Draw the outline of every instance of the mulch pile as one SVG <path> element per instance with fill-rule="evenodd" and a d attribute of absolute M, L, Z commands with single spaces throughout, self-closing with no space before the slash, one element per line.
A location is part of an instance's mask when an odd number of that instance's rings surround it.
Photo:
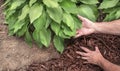
<path fill-rule="evenodd" d="M 120 36 L 111 35 L 103 34 L 94 34 L 87 36 L 83 36 L 79 38 L 75 39 L 68 40 L 67 43 L 68 44 L 64 52 L 62 53 L 64 54 L 61 54 L 60 58 L 56 58 L 48 61 L 47 62 L 39 63 L 34 63 L 28 67 L 27 71 L 104 71 L 101 68 L 95 65 L 89 64 L 84 64 L 84 59 L 83 61 L 80 57 L 80 55 L 76 54 L 76 51 L 83 51 L 78 47 L 83 46 L 84 46 L 92 50 L 95 50 L 94 47 L 97 46 L 99 47 L 100 51 L 105 58 L 111 62 L 116 64 L 120 65 Z"/>

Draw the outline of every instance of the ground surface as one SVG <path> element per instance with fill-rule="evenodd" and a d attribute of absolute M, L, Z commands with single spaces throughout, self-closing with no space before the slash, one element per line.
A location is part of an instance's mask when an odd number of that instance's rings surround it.
<path fill-rule="evenodd" d="M 97 46 L 99 47 L 100 51 L 105 58 L 111 62 L 116 64 L 120 65 L 120 36 L 109 35 L 103 34 L 94 34 L 87 36 L 83 36 L 77 39 L 73 40 L 69 40 L 70 44 L 69 42 L 64 52 L 60 57 L 61 58 L 52 59 L 46 62 L 40 63 L 34 63 L 28 67 L 27 71 L 103 71 L 100 67 L 90 64 L 83 64 L 84 60 L 81 59 L 79 55 L 74 52 L 79 51 L 81 51 L 80 46 L 84 46 L 92 50 L 94 50 L 94 47 Z M 116 71 L 115 69 L 114 71 Z"/>
<path fill-rule="evenodd" d="M 92 50 L 94 50 L 94 47 L 97 46 L 98 46 L 102 54 L 105 58 L 111 62 L 115 63 L 116 64 L 120 65 L 120 36 L 109 35 L 103 34 L 92 34 L 88 36 L 83 36 L 77 39 L 73 39 L 66 41 L 67 45 L 66 45 L 64 53 L 60 55 L 60 58 L 58 54 L 59 53 L 56 53 L 52 46 L 48 49 L 40 49 L 35 45 L 33 45 L 33 48 L 29 48 L 29 47 L 25 42 L 25 41 L 20 38 L 15 37 L 11 36 L 8 36 L 7 32 L 7 27 L 8 26 L 4 25 L 4 16 L 2 13 L 2 8 L 0 8 L 0 71 L 103 71 L 100 67 L 90 64 L 83 64 L 84 60 L 81 59 L 79 55 L 74 52 L 79 51 L 81 51 L 80 46 L 85 46 Z M 1 1 L 3 0 L 0 0 L 0 5 L 2 4 Z"/>
<path fill-rule="evenodd" d="M 0 71 L 16 71 L 14 70 L 21 71 L 26 71 L 27 66 L 34 62 L 41 62 L 46 61 L 50 59 L 56 57 L 54 58 L 59 57 L 59 55 L 55 50 L 51 44 L 50 48 L 46 49 L 45 48 L 43 49 L 41 49 L 34 44 L 33 43 L 33 48 L 30 48 L 30 46 L 26 44 L 24 40 L 20 38 L 11 36 L 8 36 L 7 25 L 4 24 L 4 21 L 3 8 L 0 7 L 0 67 Z M 0 0 L 0 5 L 1 7 L 2 2 L 1 1 L 3 0 Z"/>

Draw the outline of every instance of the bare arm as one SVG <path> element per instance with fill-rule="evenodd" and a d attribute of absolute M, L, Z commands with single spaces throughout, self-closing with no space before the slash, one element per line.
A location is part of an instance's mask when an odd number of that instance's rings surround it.
<path fill-rule="evenodd" d="M 83 17 L 78 15 L 78 17 L 82 22 L 82 28 L 77 30 L 75 38 L 76 37 L 80 37 L 78 36 L 86 35 L 94 33 L 104 33 L 109 34 L 120 35 L 120 18 L 119 20 L 115 20 L 110 22 L 97 22 L 95 23 L 86 18 Z"/>
<path fill-rule="evenodd" d="M 95 23 L 95 26 L 93 27 L 95 30 L 95 32 L 100 33 L 104 33 L 111 34 L 120 35 L 120 20 L 114 20 L 116 21 L 107 22 L 103 22 Z"/>
<path fill-rule="evenodd" d="M 114 64 L 105 59 L 102 59 L 100 62 L 99 66 L 105 70 L 103 71 L 120 71 L 120 66 Z"/>

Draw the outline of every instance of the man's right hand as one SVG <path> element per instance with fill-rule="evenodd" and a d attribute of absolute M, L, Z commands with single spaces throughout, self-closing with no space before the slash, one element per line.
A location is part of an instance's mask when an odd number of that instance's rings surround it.
<path fill-rule="evenodd" d="M 77 30 L 76 33 L 75 39 L 76 38 L 83 35 L 88 35 L 95 32 L 94 26 L 95 28 L 95 23 L 91 21 L 86 18 L 82 17 L 83 16 L 78 15 L 78 17 L 82 22 L 82 28 Z"/>

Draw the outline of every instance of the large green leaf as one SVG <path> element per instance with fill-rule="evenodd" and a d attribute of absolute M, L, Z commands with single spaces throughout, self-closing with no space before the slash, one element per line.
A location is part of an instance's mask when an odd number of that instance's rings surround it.
<path fill-rule="evenodd" d="M 120 18 L 120 8 L 116 13 L 116 15 L 115 13 L 116 19 Z"/>
<path fill-rule="evenodd" d="M 57 1 L 58 0 L 43 0 L 43 3 L 48 7 L 54 8 L 59 6 L 59 5 Z"/>
<path fill-rule="evenodd" d="M 10 19 L 10 15 L 11 17 L 15 12 L 15 10 L 14 10 L 7 11 L 7 14 L 5 14 L 6 16 L 5 15 L 6 19 Z"/>
<path fill-rule="evenodd" d="M 36 30 L 40 30 L 39 31 L 45 27 L 46 23 L 46 14 L 44 10 L 42 14 L 42 15 L 33 22 L 33 24 Z"/>
<path fill-rule="evenodd" d="M 51 28 L 54 32 L 57 36 L 58 35 L 60 30 L 60 24 L 56 23 L 57 22 L 52 22 L 51 24 Z"/>
<path fill-rule="evenodd" d="M 93 9 L 90 9 L 92 8 L 88 6 L 90 5 L 80 5 L 79 9 L 78 7 L 79 11 L 79 15 L 80 15 L 89 19 L 92 21 L 96 21 L 97 17 L 96 19 L 94 12 L 93 11 Z"/>
<path fill-rule="evenodd" d="M 47 11 L 50 17 L 56 22 L 60 24 L 61 21 L 63 16 L 63 12 L 60 6 L 59 6 L 55 8 L 47 8 Z"/>
<path fill-rule="evenodd" d="M 12 27 L 14 27 L 14 23 L 15 23 L 17 19 L 14 17 L 10 17 L 12 18 L 7 19 L 8 26 L 9 30 L 15 29 Z"/>
<path fill-rule="evenodd" d="M 75 24 L 75 28 L 78 29 L 80 29 L 82 25 L 82 24 L 78 18 L 74 16 L 72 16 Z"/>
<path fill-rule="evenodd" d="M 15 9 L 26 1 L 27 0 L 14 0 L 12 4 L 11 5 L 10 10 L 11 10 Z"/>
<path fill-rule="evenodd" d="M 105 9 L 110 8 L 116 6 L 116 4 L 120 1 L 118 0 L 103 0 L 103 1 L 99 7 L 99 9 Z"/>
<path fill-rule="evenodd" d="M 97 5 L 88 5 L 92 10 L 96 18 L 97 19 L 99 15 L 99 11 Z"/>
<path fill-rule="evenodd" d="M 110 12 L 112 13 L 107 14 L 107 15 L 104 20 L 105 21 L 109 21 L 117 19 L 116 18 L 115 13 L 116 15 L 116 11 L 114 10 L 112 11 Z"/>
<path fill-rule="evenodd" d="M 31 6 L 38 0 L 30 0 L 29 2 L 29 6 Z"/>
<path fill-rule="evenodd" d="M 77 7 L 75 3 L 69 0 L 63 0 L 60 4 L 63 9 L 68 13 L 78 13 L 78 11 Z"/>
<path fill-rule="evenodd" d="M 32 37 L 29 31 L 28 32 L 28 28 L 25 34 L 25 40 L 28 44 L 32 46 Z"/>
<path fill-rule="evenodd" d="M 72 30 L 67 26 L 64 24 L 63 23 L 62 27 L 64 30 L 63 31 L 65 35 L 70 37 L 75 36 L 76 32 L 76 29 Z"/>
<path fill-rule="evenodd" d="M 23 28 L 22 27 L 25 23 L 25 21 L 23 19 L 22 21 L 18 21 L 14 24 L 13 28 L 14 26 L 14 33 L 16 33 L 19 29 Z"/>
<path fill-rule="evenodd" d="M 29 15 L 30 19 L 31 24 L 32 23 L 38 18 L 42 15 L 43 8 L 42 4 L 35 3 L 30 9 Z"/>
<path fill-rule="evenodd" d="M 47 18 L 45 28 L 48 28 L 52 21 L 52 20 L 48 15 L 46 12 L 47 17 L 46 20 Z"/>
<path fill-rule="evenodd" d="M 70 36 L 66 35 L 65 36 L 64 29 L 61 29 L 59 32 L 59 37 L 66 39 L 70 39 Z"/>
<path fill-rule="evenodd" d="M 28 14 L 29 13 L 29 9 L 30 9 L 28 5 L 25 5 L 22 10 L 22 12 L 20 16 L 18 18 L 19 21 L 25 19 L 25 18 Z"/>
<path fill-rule="evenodd" d="M 64 40 L 61 38 L 57 36 L 54 36 L 54 41 L 53 39 L 54 45 L 58 52 L 59 51 L 61 54 L 63 52 L 64 48 Z"/>
<path fill-rule="evenodd" d="M 43 45 L 47 47 L 50 45 L 51 37 L 51 31 L 44 28 L 44 30 L 43 28 L 40 32 L 40 40 Z"/>
<path fill-rule="evenodd" d="M 27 25 L 29 24 L 24 24 L 22 28 L 20 29 L 22 30 L 18 30 L 16 34 L 17 34 L 18 37 L 24 36 L 25 32 L 26 33 L 28 26 Z"/>
<path fill-rule="evenodd" d="M 34 30 L 33 34 L 33 38 L 39 47 L 42 47 L 42 44 L 40 40 L 40 31 L 38 30 Z"/>
<path fill-rule="evenodd" d="M 88 4 L 95 4 L 99 3 L 98 0 L 79 0 L 83 3 Z"/>
<path fill-rule="evenodd" d="M 74 30 L 75 26 L 74 21 L 71 15 L 67 13 L 64 13 L 63 16 L 63 22 L 72 30 Z"/>

